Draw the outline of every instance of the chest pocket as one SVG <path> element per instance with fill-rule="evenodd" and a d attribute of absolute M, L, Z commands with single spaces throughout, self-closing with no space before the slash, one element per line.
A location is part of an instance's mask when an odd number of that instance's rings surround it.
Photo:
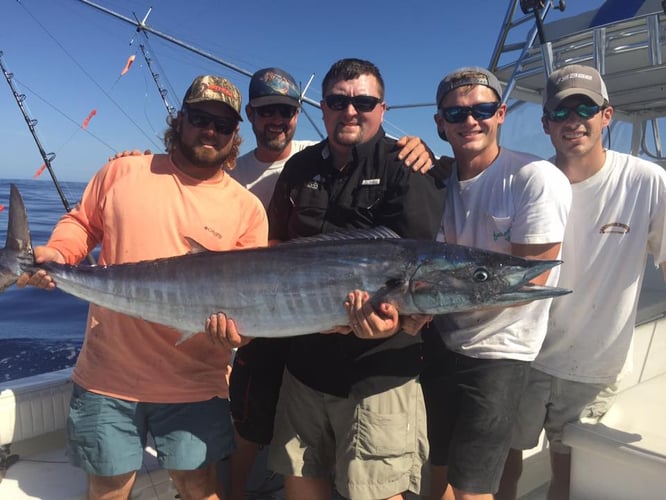
<path fill-rule="evenodd" d="M 328 209 L 328 192 L 321 183 L 313 181 L 307 184 L 293 188 L 290 192 L 290 202 L 293 210 L 292 215 L 289 219 L 289 231 L 291 236 L 307 236 L 319 234 Z"/>
<path fill-rule="evenodd" d="M 369 211 L 377 209 L 381 204 L 384 194 L 384 188 L 380 183 L 375 185 L 359 185 L 354 192 L 353 201 L 354 206 L 359 209 Z"/>

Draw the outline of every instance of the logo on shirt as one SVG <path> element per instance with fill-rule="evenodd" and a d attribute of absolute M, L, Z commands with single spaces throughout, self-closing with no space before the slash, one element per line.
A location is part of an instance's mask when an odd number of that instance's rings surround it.
<path fill-rule="evenodd" d="M 600 229 L 600 234 L 607 234 L 611 233 L 624 235 L 630 233 L 630 226 L 626 224 L 618 222 L 608 223 L 603 225 Z"/>
<path fill-rule="evenodd" d="M 320 176 L 322 175 L 317 174 L 314 178 L 307 183 L 305 187 L 309 189 L 318 190 L 320 185 L 325 180 Z"/>
<path fill-rule="evenodd" d="M 212 228 L 208 226 L 204 226 L 204 229 L 208 232 L 212 234 L 214 236 L 219 239 L 222 239 L 222 235 L 218 232 Z"/>
<path fill-rule="evenodd" d="M 497 241 L 502 238 L 506 240 L 506 241 L 510 241 L 511 228 L 509 227 L 506 231 L 502 232 L 498 231 L 494 231 L 493 234 L 493 241 Z"/>
<path fill-rule="evenodd" d="M 380 179 L 378 178 L 374 178 L 376 179 L 365 179 L 361 181 L 361 186 L 366 186 L 379 185 L 380 183 Z"/>

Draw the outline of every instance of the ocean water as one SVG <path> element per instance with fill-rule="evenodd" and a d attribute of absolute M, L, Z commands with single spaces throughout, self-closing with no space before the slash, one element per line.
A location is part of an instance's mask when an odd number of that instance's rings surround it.
<path fill-rule="evenodd" d="M 73 366 L 82 343 L 88 306 L 85 302 L 57 290 L 49 292 L 31 287 L 22 289 L 12 286 L 0 295 L 0 382 L 21 378 Z M 34 246 L 45 243 L 58 220 L 66 211 L 53 183 L 45 175 L 43 180 L 20 180 L 0 179 L 0 204 L 5 206 L 0 212 L 0 245 L 5 245 L 8 216 L 10 183 L 16 184 L 24 198 Z M 71 206 L 79 200 L 86 183 L 62 182 L 62 189 Z"/>

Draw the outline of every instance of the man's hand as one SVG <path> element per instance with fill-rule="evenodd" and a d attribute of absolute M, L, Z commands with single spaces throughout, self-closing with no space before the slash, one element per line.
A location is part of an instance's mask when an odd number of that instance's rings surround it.
<path fill-rule="evenodd" d="M 108 161 L 112 161 L 123 157 L 130 156 L 150 155 L 152 153 L 150 149 L 146 149 L 146 150 L 142 152 L 139 150 L 126 150 L 121 152 L 117 152 L 114 156 L 108 158 Z"/>
<path fill-rule="evenodd" d="M 52 277 L 44 270 L 39 270 L 34 273 L 23 273 L 17 280 L 16 284 L 20 289 L 29 285 L 48 290 L 52 290 L 57 287 Z M 34 255 L 35 263 L 54 262 L 62 264 L 66 263 L 64 256 L 57 250 L 44 246 L 38 246 L 33 249 Z"/>
<path fill-rule="evenodd" d="M 435 163 L 436 159 L 433 153 L 419 137 L 413 136 L 403 136 L 397 141 L 396 145 L 401 148 L 398 154 L 398 159 L 402 161 L 405 166 L 410 168 L 416 172 L 425 173 L 429 171 Z"/>
<path fill-rule="evenodd" d="M 205 323 L 205 331 L 208 335 L 212 343 L 216 343 L 229 348 L 236 348 L 248 343 L 253 339 L 250 337 L 244 337 L 239 334 L 234 321 L 230 319 L 223 313 L 217 313 L 210 316 Z"/>
<path fill-rule="evenodd" d="M 395 335 L 400 329 L 400 320 L 397 309 L 393 305 L 385 303 L 380 305 L 380 311 L 375 311 L 369 301 L 369 294 L 364 291 L 356 290 L 348 294 L 348 299 L 345 305 L 348 312 L 350 321 L 349 325 L 356 336 L 360 338 L 375 339 L 385 338 Z"/>

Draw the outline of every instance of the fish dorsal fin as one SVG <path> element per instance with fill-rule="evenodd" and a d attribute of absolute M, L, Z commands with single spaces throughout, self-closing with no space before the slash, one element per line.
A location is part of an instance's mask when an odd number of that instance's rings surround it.
<path fill-rule="evenodd" d="M 195 240 L 189 237 L 185 236 L 184 238 L 190 246 L 191 248 L 190 252 L 187 253 L 192 254 L 196 254 L 200 253 L 209 252 L 210 250 L 205 247 L 201 244 Z"/>
<path fill-rule="evenodd" d="M 5 248 L 12 251 L 23 252 L 27 251 L 32 255 L 32 248 L 31 239 L 24 202 L 19 190 L 15 184 L 10 184 L 10 201 L 8 227 Z"/>
<path fill-rule="evenodd" d="M 280 245 L 302 244 L 306 243 L 328 241 L 353 240 L 366 239 L 366 240 L 389 239 L 400 238 L 400 236 L 392 230 L 384 226 L 379 226 L 374 228 L 360 229 L 345 229 L 323 234 L 307 237 L 302 237 L 280 243 Z"/>

